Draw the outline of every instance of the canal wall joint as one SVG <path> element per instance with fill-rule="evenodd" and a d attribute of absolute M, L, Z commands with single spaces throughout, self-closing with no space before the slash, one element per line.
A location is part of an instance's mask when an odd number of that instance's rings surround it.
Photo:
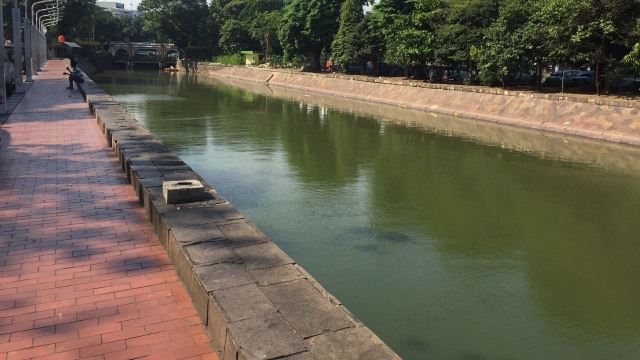
<path fill-rule="evenodd" d="M 220 352 L 223 360 L 280 359 L 302 360 L 307 359 L 400 359 L 397 355 L 369 329 L 360 322 L 334 297 L 220 195 L 212 187 L 91 80 L 87 79 L 79 88 L 105 137 L 106 143 L 115 153 L 151 223 L 175 267 L 176 273 L 183 282 L 206 329 L 214 348 Z M 167 204 L 162 186 L 168 181 L 185 181 L 202 183 L 204 191 L 195 202 Z"/>
<path fill-rule="evenodd" d="M 320 74 L 268 68 L 229 66 L 217 64 L 198 64 L 196 72 L 220 78 L 226 78 L 257 83 L 268 83 L 270 88 L 278 87 L 400 107 L 433 113 L 522 127 L 631 145 L 640 146 L 640 102 L 628 100 L 578 96 L 563 94 L 547 94 L 513 91 L 491 88 L 436 84 L 414 81 L 394 81 L 383 78 L 363 77 L 335 74 Z"/>

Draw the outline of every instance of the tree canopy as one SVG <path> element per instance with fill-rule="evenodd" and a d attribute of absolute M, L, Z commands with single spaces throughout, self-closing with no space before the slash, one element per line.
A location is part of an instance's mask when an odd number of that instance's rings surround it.
<path fill-rule="evenodd" d="M 597 79 L 610 80 L 625 74 L 640 74 L 640 0 L 379 0 L 372 4 L 367 0 L 213 0 L 208 4 L 206 0 L 141 0 L 141 19 L 113 20 L 95 6 L 95 0 L 64 0 L 65 14 L 58 27 L 69 37 L 93 37 L 100 40 L 127 38 L 133 40 L 151 40 L 175 43 L 182 50 L 194 44 L 210 48 L 214 54 L 236 54 L 241 50 L 262 51 L 266 58 L 274 57 L 297 63 L 306 62 L 319 70 L 322 56 L 328 57 L 344 69 L 348 64 L 384 61 L 399 66 L 413 65 L 423 75 L 425 66 L 438 66 L 468 70 L 486 84 L 506 84 L 515 74 L 530 73 L 539 81 L 543 70 L 577 68 L 594 70 Z"/>
<path fill-rule="evenodd" d="M 149 34 L 155 38 L 154 40 L 164 42 L 173 42 L 181 51 L 185 51 L 190 44 L 208 44 L 210 40 L 207 35 L 209 26 L 208 7 L 206 0 L 142 0 L 138 9 L 142 12 L 143 29 Z"/>

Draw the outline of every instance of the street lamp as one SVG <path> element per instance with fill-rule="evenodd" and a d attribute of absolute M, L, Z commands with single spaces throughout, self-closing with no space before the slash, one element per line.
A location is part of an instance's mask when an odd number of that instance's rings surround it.
<path fill-rule="evenodd" d="M 44 33 L 47 33 L 47 27 L 54 24 L 58 22 L 58 20 L 56 17 L 55 19 L 44 21 L 42 22 L 42 26 Z"/>
<path fill-rule="evenodd" d="M 17 0 L 14 0 L 14 6 L 12 10 L 13 37 L 14 53 L 14 63 L 17 70 L 14 73 L 15 79 L 18 86 L 22 85 L 23 81 L 22 74 L 22 47 L 21 24 L 20 11 L 17 4 Z"/>
<path fill-rule="evenodd" d="M 27 71 L 29 71 L 29 68 L 39 71 L 40 70 L 41 58 L 40 53 L 43 47 L 46 52 L 46 39 L 43 39 L 43 35 L 39 32 L 37 18 L 37 14 L 35 7 L 42 4 L 47 4 L 47 8 L 58 7 L 59 1 L 57 0 L 40 0 L 31 4 L 31 18 L 29 42 L 31 43 L 29 54 L 27 60 Z M 25 18 L 27 18 L 27 12 L 28 0 L 25 0 Z M 25 20 L 25 30 L 27 27 L 27 20 Z M 26 57 L 27 50 L 25 50 L 25 55 Z"/>
<path fill-rule="evenodd" d="M 40 23 L 45 16 L 49 16 L 51 15 L 50 11 L 51 11 L 54 9 L 52 8 L 44 8 L 46 9 L 41 9 L 37 11 L 36 12 L 36 20 L 35 24 L 38 25 L 40 25 Z M 49 11 L 49 12 L 50 13 L 42 14 L 42 16 L 39 16 L 41 12 L 43 12 L 44 11 Z M 35 28 L 42 30 L 42 26 L 38 26 Z"/>
<path fill-rule="evenodd" d="M 55 0 L 50 0 L 38 1 L 34 2 L 31 7 L 31 19 L 29 19 L 28 6 L 29 0 L 24 0 L 24 45 L 25 53 L 26 81 L 32 81 L 33 69 L 32 61 L 33 51 L 34 44 L 32 43 L 35 39 L 33 37 L 33 28 L 32 30 L 34 6 L 40 4 L 53 1 Z"/>
<path fill-rule="evenodd" d="M 0 79 L 2 79 L 2 87 L 0 87 L 0 100 L 2 104 L 0 109 L 2 109 L 2 114 L 6 114 L 8 110 L 7 106 L 6 89 L 6 83 L 4 67 L 5 67 L 4 59 L 5 55 L 4 40 L 5 39 L 4 32 L 4 27 L 0 27 L 0 41 L 3 45 L 0 49 L 0 55 L 3 59 L 0 63 Z M 3 15 L 3 11 L 0 11 L 0 24 L 4 24 Z"/>
<path fill-rule="evenodd" d="M 51 12 L 58 9 L 58 0 L 46 0 L 32 4 L 32 11 L 37 4 L 46 4 L 46 7 L 38 10 L 32 13 L 33 29 L 34 38 L 37 40 L 33 42 L 33 47 L 35 54 L 33 57 L 37 71 L 39 71 L 42 64 L 46 59 L 46 55 L 47 51 L 46 46 L 46 38 L 43 32 L 41 23 L 45 15 L 40 15 L 43 11 Z"/>
<path fill-rule="evenodd" d="M 49 22 L 53 21 L 54 23 L 58 21 L 59 20 L 58 15 L 60 13 L 54 12 L 52 13 L 44 14 L 40 19 L 39 25 L 40 23 L 40 29 L 43 29 L 43 25 L 45 22 Z"/>

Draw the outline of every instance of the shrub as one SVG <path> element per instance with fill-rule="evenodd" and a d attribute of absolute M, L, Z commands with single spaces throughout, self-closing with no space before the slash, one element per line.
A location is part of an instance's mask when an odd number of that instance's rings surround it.
<path fill-rule="evenodd" d="M 229 54 L 225 55 L 221 55 L 214 57 L 213 61 L 217 63 L 219 63 L 229 65 L 243 65 L 244 63 L 244 59 L 242 55 L 240 54 Z"/>

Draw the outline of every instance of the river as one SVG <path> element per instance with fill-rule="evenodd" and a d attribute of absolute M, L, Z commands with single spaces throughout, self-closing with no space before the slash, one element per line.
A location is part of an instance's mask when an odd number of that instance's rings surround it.
<path fill-rule="evenodd" d="M 147 71 L 112 71 L 94 75 L 95 81 L 221 193 L 404 359 L 638 359 L 640 352 L 640 155 L 638 149 L 403 110 L 248 84 L 241 88 L 203 76 Z"/>

